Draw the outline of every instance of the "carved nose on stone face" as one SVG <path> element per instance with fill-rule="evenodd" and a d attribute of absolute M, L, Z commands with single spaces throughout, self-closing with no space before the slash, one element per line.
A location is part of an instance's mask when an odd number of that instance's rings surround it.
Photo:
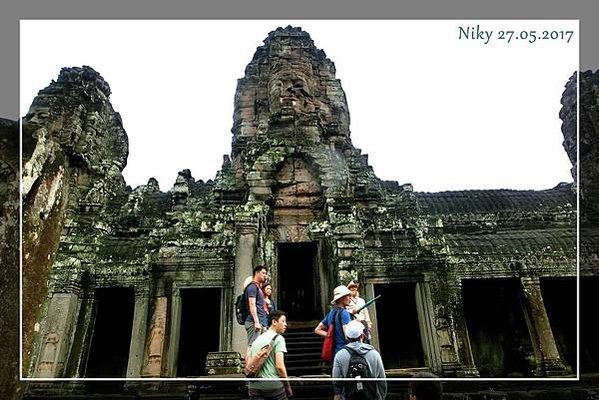
<path fill-rule="evenodd" d="M 295 95 L 295 90 L 293 86 L 292 85 L 288 85 L 285 89 L 285 91 L 286 95 L 291 96 Z"/>

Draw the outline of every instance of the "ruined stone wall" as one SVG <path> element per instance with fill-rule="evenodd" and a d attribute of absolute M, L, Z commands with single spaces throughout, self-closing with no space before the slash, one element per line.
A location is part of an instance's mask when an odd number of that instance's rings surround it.
<path fill-rule="evenodd" d="M 597 170 L 597 163 L 599 159 L 599 71 L 592 71 L 588 70 L 572 76 L 567 84 L 561 100 L 563 106 L 560 112 L 560 117 L 562 121 L 562 130 L 564 137 L 564 147 L 573 165 L 572 170 L 573 177 L 576 182 L 576 171 L 578 166 L 580 181 L 576 184 L 580 194 L 580 219 L 581 223 L 580 242 L 580 258 L 581 274 L 589 276 L 597 274 L 597 264 L 599 236 L 597 223 L 599 222 L 599 208 L 597 200 L 599 196 L 599 174 Z M 579 110 L 580 119 L 579 124 L 580 132 L 579 149 L 577 145 L 576 131 L 577 127 L 577 106 Z M 580 90 L 580 106 L 577 105 L 577 80 L 579 80 Z M 580 164 L 577 166 L 577 149 L 580 156 Z"/>
<path fill-rule="evenodd" d="M 19 375 L 19 331 L 18 327 L 19 315 L 19 175 L 19 131 L 18 122 L 0 119 L 0 291 L 2 298 L 0 305 L 0 366 L 0 398 L 7 399 L 19 398 L 21 391 L 18 379 Z"/>
<path fill-rule="evenodd" d="M 125 165 L 128 152 L 128 141 L 119 116 L 109 103 L 110 88 L 98 73 L 89 67 L 77 68 L 63 68 L 57 80 L 39 92 L 23 121 L 23 170 L 22 181 L 23 193 L 23 294 L 24 366 L 28 365 L 33 349 L 34 333 L 38 330 L 42 309 L 47 292 L 47 282 L 58 247 L 61 234 L 71 215 L 77 211 L 82 203 L 101 205 L 113 194 L 123 190 L 124 184 L 121 172 Z"/>
<path fill-rule="evenodd" d="M 561 99 L 562 107 L 560 114 L 562 121 L 562 131 L 564 135 L 564 147 L 573 165 L 571 172 L 574 180 L 577 180 L 576 171 L 579 166 L 580 182 L 576 182 L 580 191 L 581 205 L 581 214 L 583 221 L 588 220 L 596 223 L 599 219 L 599 211 L 596 202 L 591 201 L 599 196 L 599 174 L 595 166 L 599 156 L 599 144 L 599 71 L 594 72 L 589 70 L 572 76 L 567 84 Z M 580 115 L 580 165 L 577 165 L 577 94 L 577 80 L 580 84 L 580 105 L 579 109 Z"/>

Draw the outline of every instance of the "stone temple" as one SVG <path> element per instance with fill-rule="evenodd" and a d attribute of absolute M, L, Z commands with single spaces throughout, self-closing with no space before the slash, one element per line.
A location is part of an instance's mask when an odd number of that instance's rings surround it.
<path fill-rule="evenodd" d="M 286 311 L 290 322 L 286 360 L 290 376 L 311 376 L 330 371 L 319 362 L 321 339 L 311 332 L 328 308 L 334 286 L 358 280 L 363 298 L 381 297 L 370 310 L 374 325 L 373 344 L 380 349 L 388 376 L 407 376 L 426 369 L 444 377 L 569 377 L 583 371 L 599 371 L 597 340 L 597 330 L 588 325 L 581 337 L 580 368 L 577 362 L 577 255 L 580 251 L 582 304 L 598 304 L 598 209 L 586 199 L 597 192 L 597 169 L 589 169 L 580 182 L 560 183 L 548 190 L 474 190 L 432 193 L 414 192 L 411 185 L 378 179 L 361 151 L 351 144 L 347 102 L 333 63 L 302 29 L 289 27 L 271 32 L 246 68 L 236 90 L 231 152 L 212 181 L 196 181 L 189 170 L 182 170 L 170 191 L 162 192 L 155 178 L 132 190 L 120 175 L 127 162 L 128 142 L 119 114 L 111 107 L 109 85 L 92 67 L 63 68 L 57 80 L 39 92 L 23 122 L 23 374 L 30 377 L 163 377 L 240 376 L 240 357 L 246 346 L 245 330 L 235 322 L 233 303 L 255 264 L 268 265 L 278 307 Z M 597 158 L 597 74 L 584 74 L 591 111 L 581 116 L 581 160 Z M 563 133 L 576 180 L 576 74 L 567 85 L 562 102 Z M 582 187 L 580 225 L 585 237 L 581 250 L 577 248 L 577 187 Z"/>

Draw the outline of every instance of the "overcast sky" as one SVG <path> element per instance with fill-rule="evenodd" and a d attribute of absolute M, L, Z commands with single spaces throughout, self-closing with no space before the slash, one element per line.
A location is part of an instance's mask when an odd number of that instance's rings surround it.
<path fill-rule="evenodd" d="M 563 181 L 571 182 L 570 163 L 561 143 L 560 99 L 566 82 L 578 66 L 578 21 L 518 21 L 312 20 L 278 20 L 100 21 L 21 20 L 20 25 L 20 59 L 21 115 L 25 115 L 36 93 L 57 77 L 61 67 L 90 65 L 111 85 L 111 104 L 121 115 L 131 148 L 124 174 L 127 184 L 135 187 L 155 176 L 164 192 L 171 189 L 179 170 L 190 169 L 195 179 L 213 179 L 222 162 L 222 154 L 230 154 L 233 101 L 238 79 L 243 77 L 244 69 L 269 32 L 280 26 L 301 26 L 336 65 L 337 73 L 348 100 L 353 144 L 367 154 L 378 178 L 413 184 L 415 191 L 482 189 L 548 189 Z M 460 27 L 471 27 L 494 31 L 490 39 L 459 39 Z M 516 38 L 521 31 L 557 32 L 557 39 Z M 509 42 L 499 39 L 499 30 L 516 32 Z M 563 31 L 575 31 L 568 44 Z"/>

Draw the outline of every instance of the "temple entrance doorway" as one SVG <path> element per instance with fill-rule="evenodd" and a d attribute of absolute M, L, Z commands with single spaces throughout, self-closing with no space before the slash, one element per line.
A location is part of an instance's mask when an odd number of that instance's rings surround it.
<path fill-rule="evenodd" d="M 184 377 L 205 375 L 206 353 L 219 351 L 219 340 L 221 320 L 221 288 L 191 288 L 180 290 L 181 311 L 180 316 L 179 343 L 177 359 L 177 377 Z"/>
<path fill-rule="evenodd" d="M 466 279 L 462 281 L 462 295 L 466 322 L 475 362 L 481 377 L 527 377 L 533 375 L 534 365 L 534 351 L 525 316 L 525 309 L 521 281 L 516 278 L 499 278 L 497 279 Z"/>
<path fill-rule="evenodd" d="M 417 368 L 425 367 L 425 359 L 416 300 L 416 282 L 402 282 L 387 284 L 374 284 L 374 294 L 382 296 L 376 303 L 376 308 L 378 335 L 381 355 L 386 369 L 394 369 Z"/>
<path fill-rule="evenodd" d="M 93 324 L 93 330 L 88 359 L 84 377 L 89 378 L 109 378 L 126 377 L 132 331 L 135 301 L 134 288 L 103 288 L 95 290 L 95 318 Z"/>
<path fill-rule="evenodd" d="M 580 339 L 580 363 L 581 373 L 599 372 L 599 342 L 596 338 L 599 337 L 599 329 L 596 324 L 597 314 L 597 304 L 599 304 L 599 277 L 580 277 Z"/>
<path fill-rule="evenodd" d="M 576 307 L 577 293 L 577 285 L 576 278 L 544 278 L 540 279 L 540 283 L 543 300 L 548 316 L 554 338 L 562 361 L 572 368 L 572 372 L 576 374 L 576 369 L 577 359 L 576 355 L 577 349 L 577 311 Z"/>
<path fill-rule="evenodd" d="M 317 263 L 317 254 L 318 246 L 316 242 L 308 242 L 304 243 L 278 243 L 278 289 L 279 297 L 277 307 L 286 312 L 288 321 L 295 323 L 302 321 L 313 321 L 321 318 L 320 302 L 319 281 Z"/>

